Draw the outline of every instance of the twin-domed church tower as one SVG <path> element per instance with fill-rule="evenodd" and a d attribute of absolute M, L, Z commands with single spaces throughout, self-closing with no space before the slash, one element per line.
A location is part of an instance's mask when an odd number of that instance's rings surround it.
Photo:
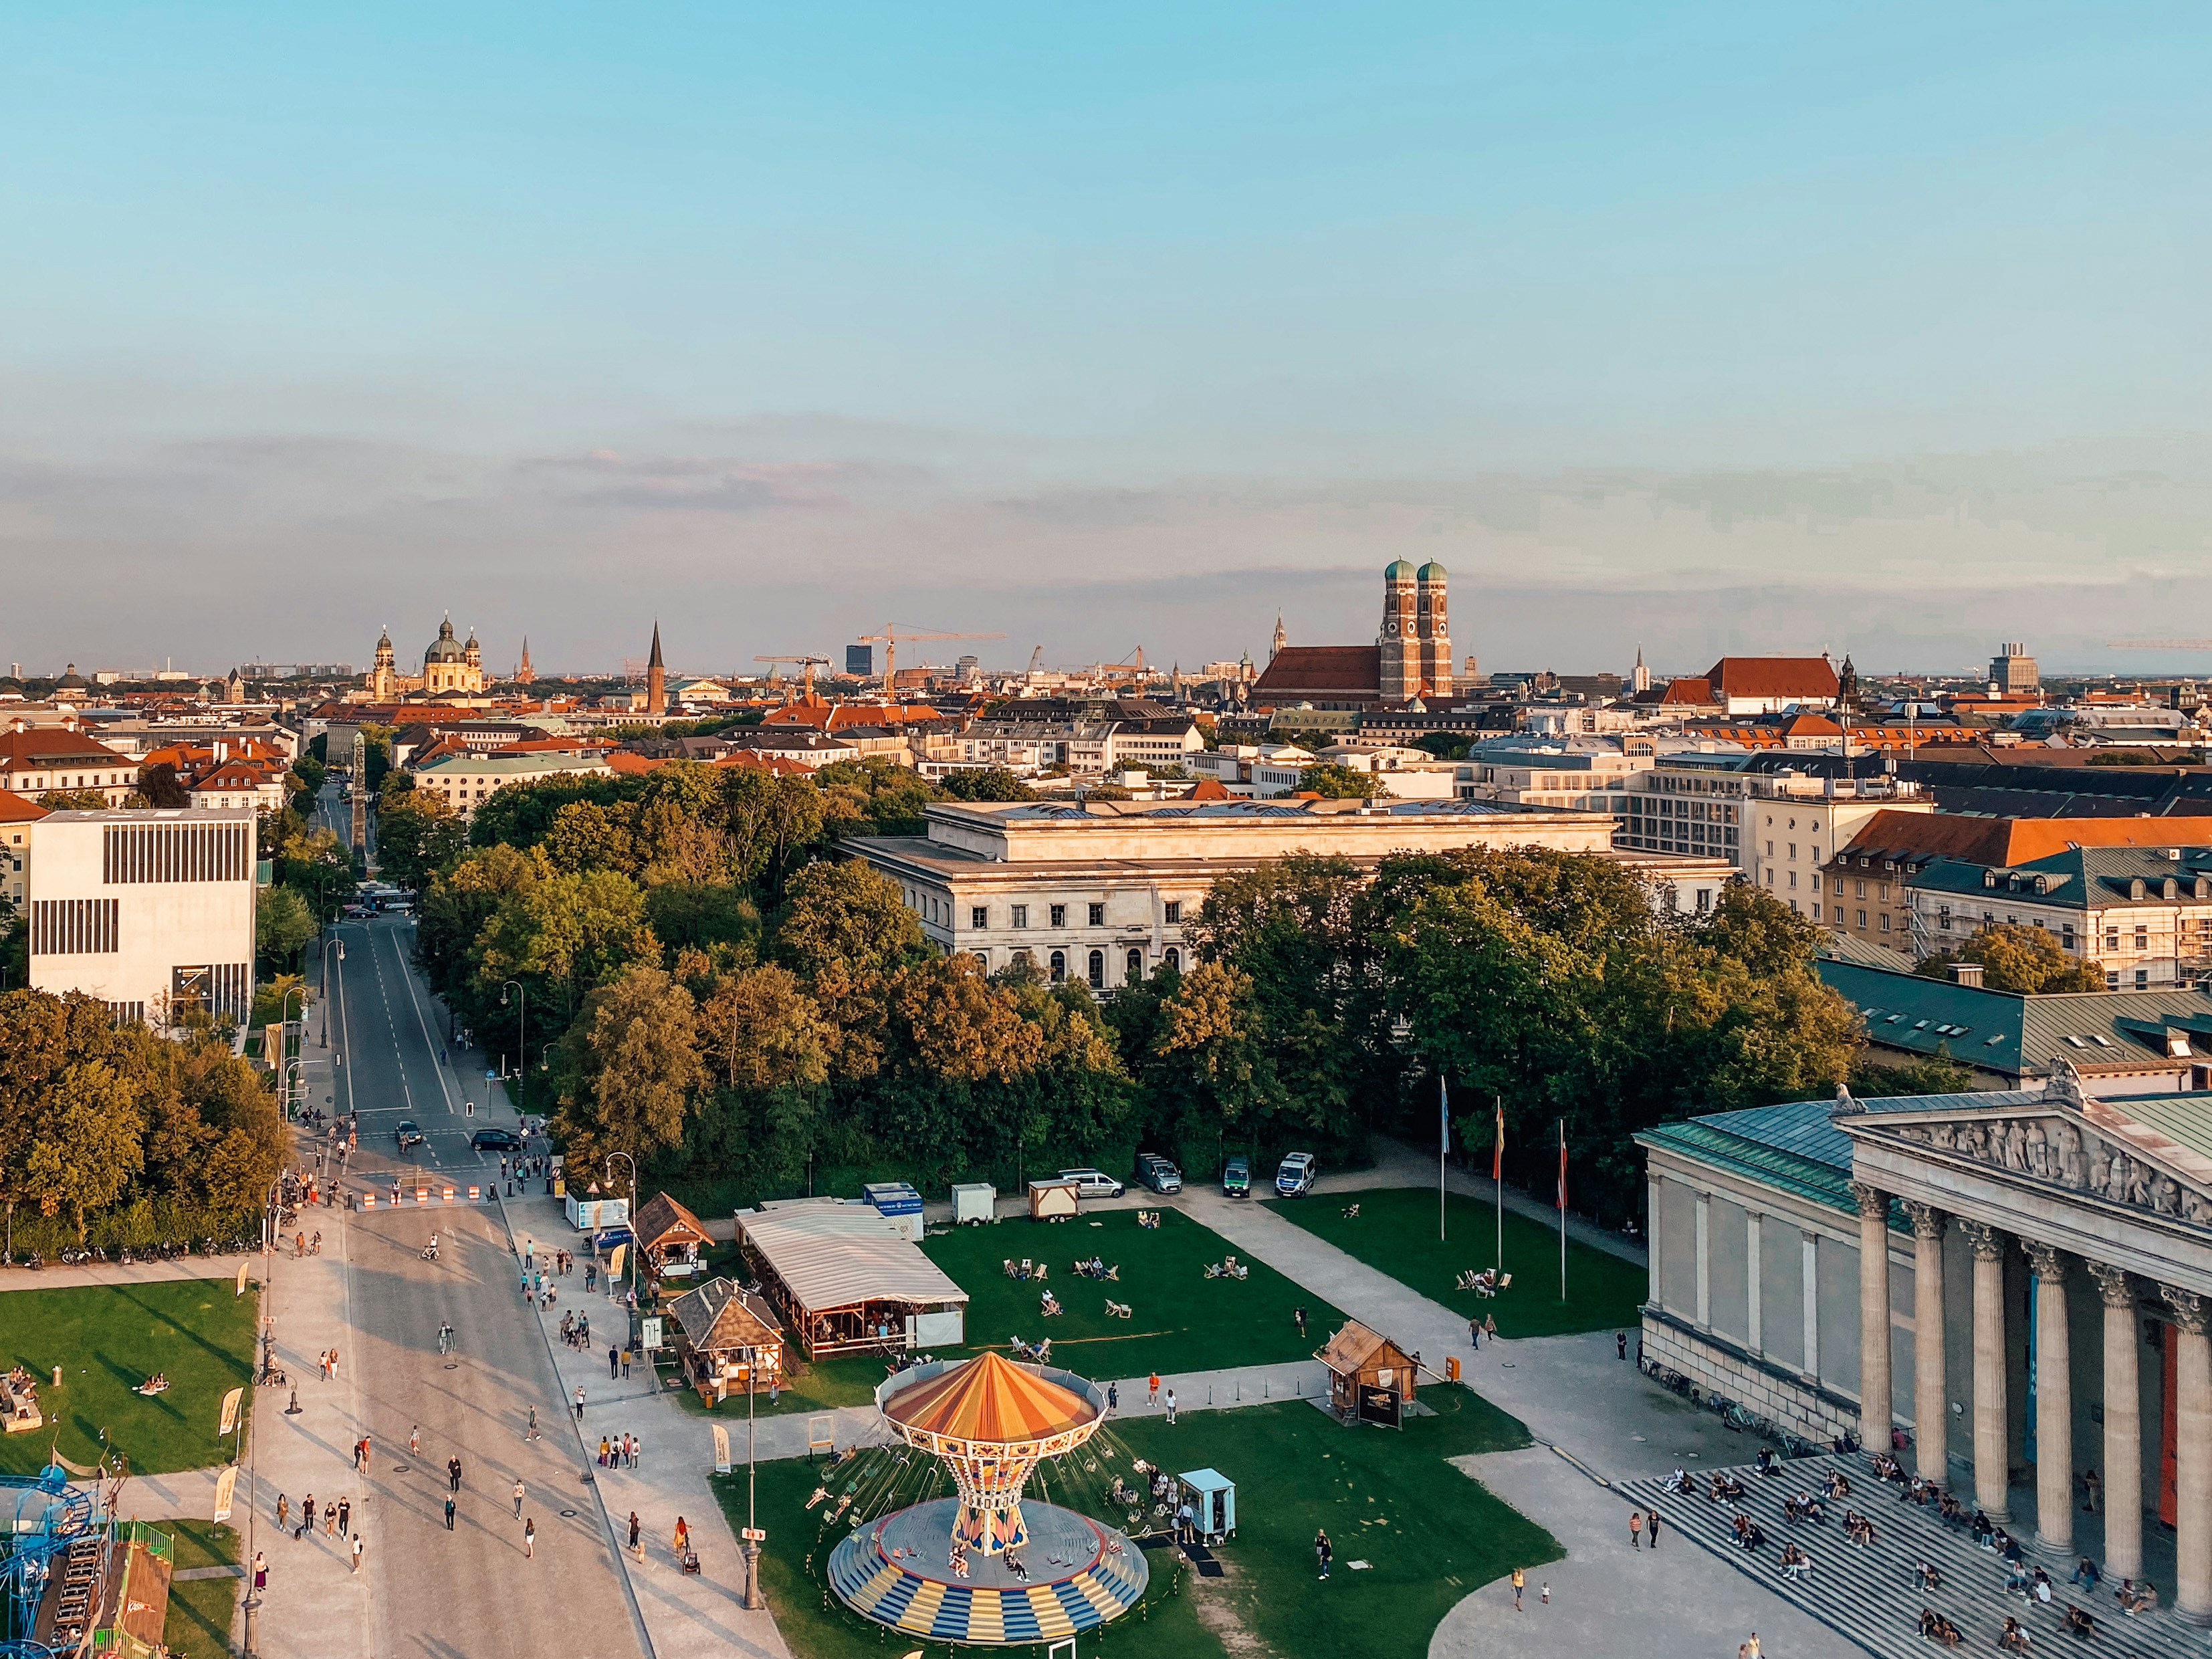
<path fill-rule="evenodd" d="M 1385 702 L 1407 702 L 1419 696 L 1447 696 L 1454 691 L 1453 663 L 1447 612 L 1447 578 L 1443 566 L 1432 561 L 1416 570 L 1408 560 L 1394 561 L 1385 570 L 1385 606 L 1378 643 L 1380 653 L 1380 697 Z"/>

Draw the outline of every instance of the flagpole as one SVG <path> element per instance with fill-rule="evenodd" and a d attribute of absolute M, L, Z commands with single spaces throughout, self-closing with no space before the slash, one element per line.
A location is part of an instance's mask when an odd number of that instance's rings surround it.
<path fill-rule="evenodd" d="M 1446 1159 L 1449 1139 L 1449 1121 L 1448 1084 L 1440 1073 L 1439 1079 L 1440 1102 L 1439 1176 L 1439 1238 L 1441 1243 L 1446 1240 Z"/>
<path fill-rule="evenodd" d="M 1494 1271 L 1502 1274 L 1502 1158 L 1504 1127 L 1501 1096 L 1494 1100 L 1497 1116 L 1497 1137 L 1493 1158 L 1493 1175 L 1496 1194 L 1497 1237 Z"/>
<path fill-rule="evenodd" d="M 1559 1165 L 1558 1193 L 1557 1196 L 1559 1224 L 1560 1260 L 1560 1298 L 1564 1303 L 1567 1298 L 1566 1283 L 1565 1175 L 1566 1168 L 1566 1152 L 1564 1136 L 1564 1117 L 1559 1121 Z"/>

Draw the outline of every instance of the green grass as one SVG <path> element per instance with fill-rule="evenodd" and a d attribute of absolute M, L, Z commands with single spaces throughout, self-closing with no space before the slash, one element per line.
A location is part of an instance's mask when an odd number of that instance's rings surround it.
<path fill-rule="evenodd" d="M 796 1659 L 890 1659 L 918 1650 L 931 1659 L 970 1659 L 976 1650 L 894 1633 L 848 1611 L 828 1592 L 825 1572 L 829 1552 L 850 1528 L 828 1525 L 802 1508 L 817 1478 L 817 1467 L 800 1459 L 759 1465 L 757 1468 L 757 1513 L 769 1536 L 762 1549 L 762 1585 L 780 1633 Z M 1152 1582 L 1145 1605 L 1079 1642 L 1079 1652 L 1118 1659 L 1227 1659 L 1220 1642 L 1200 1623 L 1170 1557 L 1154 1551 Z M 743 1472 L 711 1480 L 733 1534 L 747 1523 L 747 1481 Z M 990 1650 L 1032 1656 L 1047 1651 L 1041 1646 Z"/>
<path fill-rule="evenodd" d="M 866 1405 L 872 1400 L 873 1389 L 885 1377 L 884 1361 L 872 1356 L 834 1358 L 806 1366 L 805 1372 L 780 1389 L 775 1404 L 764 1392 L 755 1401 L 754 1413 L 759 1418 L 832 1410 L 837 1407 Z M 705 1403 L 695 1389 L 668 1391 L 685 1411 L 698 1416 L 711 1416 L 726 1424 L 742 1426 L 748 1412 L 744 1394 L 735 1394 L 714 1407 Z M 663 1378 L 675 1374 L 672 1364 L 661 1369 Z"/>
<path fill-rule="evenodd" d="M 1053 1338 L 1052 1360 L 1086 1376 L 1116 1377 L 1273 1364 L 1308 1358 L 1343 1319 L 1340 1313 L 1261 1262 L 1251 1261 L 1249 1279 L 1206 1279 L 1203 1267 L 1235 1252 L 1223 1237 L 1174 1210 L 1164 1211 L 1158 1229 L 1139 1228 L 1134 1211 L 1119 1210 L 1056 1224 L 1020 1219 L 957 1230 L 926 1239 L 922 1249 L 970 1295 L 965 1326 L 969 1354 L 990 1346 L 1005 1352 L 1015 1334 L 1028 1341 Z M 1040 1317 L 1040 1285 L 1006 1278 L 1001 1263 L 1008 1259 L 1035 1258 L 1049 1265 L 1048 1281 L 1066 1310 L 1057 1317 Z M 1070 1269 L 1075 1258 L 1095 1255 L 1121 1267 L 1119 1282 L 1105 1283 L 1076 1276 Z M 1133 1309 L 1127 1321 L 1105 1316 L 1108 1298 Z M 1291 1313 L 1302 1304 L 1309 1314 L 1308 1334 L 1301 1337 Z"/>
<path fill-rule="evenodd" d="M 234 1577 L 172 1583 L 163 1638 L 173 1655 L 196 1659 L 228 1653 L 230 1632 L 242 1580 Z M 214 1565 L 235 1565 L 240 1557 L 240 1535 L 229 1526 L 199 1521 L 164 1521 L 154 1523 L 172 1535 L 174 1547 L 173 1565 L 177 1571 Z"/>
<path fill-rule="evenodd" d="M 1079 1651 L 1126 1659 L 1208 1659 L 1225 1652 L 1218 1626 L 1242 1627 L 1240 1649 L 1285 1659 L 1334 1659 L 1341 1655 L 1419 1656 L 1443 1617 L 1462 1597 L 1513 1569 L 1559 1559 L 1558 1542 L 1445 1460 L 1528 1444 L 1522 1425 L 1463 1389 L 1436 1385 L 1422 1396 L 1437 1415 L 1411 1418 L 1403 1431 L 1344 1427 L 1304 1401 L 1192 1413 L 1171 1429 L 1159 1418 L 1115 1424 L 1085 1452 L 1039 1474 L 1030 1492 L 1125 1524 L 1103 1502 L 1109 1480 L 1139 1455 L 1175 1472 L 1212 1465 L 1237 1481 L 1238 1536 L 1219 1550 L 1228 1577 L 1203 1583 L 1180 1574 L 1172 1552 L 1147 1552 L 1154 1577 L 1146 1607 L 1083 1638 Z M 820 1466 L 796 1459 L 759 1468 L 757 1512 L 767 1532 L 763 1580 L 780 1628 L 797 1659 L 854 1659 L 914 1650 L 913 1638 L 887 1634 L 836 1604 L 823 1582 L 828 1553 L 851 1527 L 802 1507 L 821 1474 Z M 859 1511 L 872 1516 L 945 1491 L 944 1477 L 923 1464 L 892 1470 L 889 1453 L 873 1453 L 830 1486 L 862 1493 Z M 715 1483 L 733 1530 L 746 1524 L 745 1477 L 740 1473 Z M 1336 1547 L 1336 1571 L 1326 1584 L 1317 1581 L 1311 1544 L 1322 1528 Z M 1200 1622 L 1196 1600 L 1208 1601 L 1215 1623 Z M 927 1644 L 930 1659 L 949 1659 L 950 1650 Z"/>
<path fill-rule="evenodd" d="M 1407 1188 L 1382 1188 L 1268 1202 L 1274 1212 L 1430 1298 L 1468 1316 L 1494 1315 L 1501 1337 L 1535 1337 L 1603 1329 L 1636 1329 L 1648 1291 L 1644 1268 L 1569 1238 L 1566 1254 L 1568 1299 L 1559 1299 L 1559 1249 L 1557 1231 L 1509 1211 L 1504 1216 L 1504 1270 L 1512 1275 L 1513 1285 L 1494 1298 L 1454 1288 L 1462 1272 L 1492 1266 L 1498 1252 L 1498 1219 L 1494 1206 L 1455 1193 L 1448 1199 L 1445 1223 L 1449 1243 L 1439 1242 L 1437 1205 L 1434 1193 Z M 1347 1219 L 1342 1212 L 1356 1203 L 1359 1214 Z"/>
<path fill-rule="evenodd" d="M 234 1442 L 216 1437 L 223 1395 L 249 1380 L 258 1294 L 234 1297 L 228 1279 L 194 1280 L 11 1291 L 0 1295 L 0 1369 L 21 1364 L 36 1380 L 44 1428 L 0 1437 L 0 1474 L 34 1473 L 44 1466 L 58 1434 L 60 1453 L 81 1465 L 95 1462 L 106 1445 L 126 1455 L 135 1474 L 161 1474 L 226 1462 Z M 132 1390 L 157 1370 L 168 1376 L 172 1387 L 151 1399 Z M 55 1365 L 62 1367 L 63 1386 L 51 1386 Z M 244 1409 L 251 1411 L 253 1392 L 249 1387 Z"/>

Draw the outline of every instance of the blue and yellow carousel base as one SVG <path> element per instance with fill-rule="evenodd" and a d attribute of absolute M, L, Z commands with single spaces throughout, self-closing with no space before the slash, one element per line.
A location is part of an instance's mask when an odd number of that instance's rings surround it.
<path fill-rule="evenodd" d="M 1000 1556 L 969 1556 L 969 1577 L 956 1577 L 949 1560 L 957 1501 L 943 1498 L 894 1513 L 854 1532 L 834 1548 L 828 1568 L 830 1585 L 847 1607 L 871 1620 L 915 1637 L 982 1645 L 1032 1644 L 1064 1638 L 1099 1626 L 1134 1606 L 1145 1593 L 1150 1572 L 1140 1549 L 1117 1531 L 1058 1506 L 1030 1501 L 1022 1506 L 1030 1540 L 1018 1553 L 1030 1577 L 1024 1583 Z"/>

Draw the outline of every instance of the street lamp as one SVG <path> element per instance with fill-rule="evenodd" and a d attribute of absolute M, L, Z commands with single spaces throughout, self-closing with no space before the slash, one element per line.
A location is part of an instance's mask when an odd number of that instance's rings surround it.
<path fill-rule="evenodd" d="M 507 1006 L 507 988 L 512 988 L 519 999 L 520 1028 L 518 1044 L 518 1071 L 526 1073 L 526 989 L 517 981 L 511 980 L 502 982 L 501 1006 Z M 526 1076 L 525 1081 L 525 1095 L 526 1103 Z"/>
<path fill-rule="evenodd" d="M 245 1599 L 244 1653 L 252 1659 L 254 1614 L 261 1602 L 252 1589 L 251 1571 L 255 1553 L 259 1495 L 258 1483 L 258 1439 L 252 1436 L 252 1413 L 247 1414 L 243 1431 L 251 1443 L 247 1455 L 248 1530 L 245 1554 L 249 1576 L 247 1594 Z M 278 1190 L 284 1178 L 281 1172 L 271 1182 L 267 1194 L 264 1218 L 264 1268 L 262 1288 L 265 1298 L 274 1262 L 273 1243 L 276 1224 Z M 265 1370 L 273 1355 L 273 1333 L 264 1313 L 263 1367 Z"/>
<path fill-rule="evenodd" d="M 307 1062 L 302 1055 L 284 1062 L 282 1075 L 283 1085 L 280 1092 L 287 1121 L 291 1120 L 290 1108 L 295 1098 L 304 1101 L 304 1086 L 299 1083 L 299 1076 Z"/>

